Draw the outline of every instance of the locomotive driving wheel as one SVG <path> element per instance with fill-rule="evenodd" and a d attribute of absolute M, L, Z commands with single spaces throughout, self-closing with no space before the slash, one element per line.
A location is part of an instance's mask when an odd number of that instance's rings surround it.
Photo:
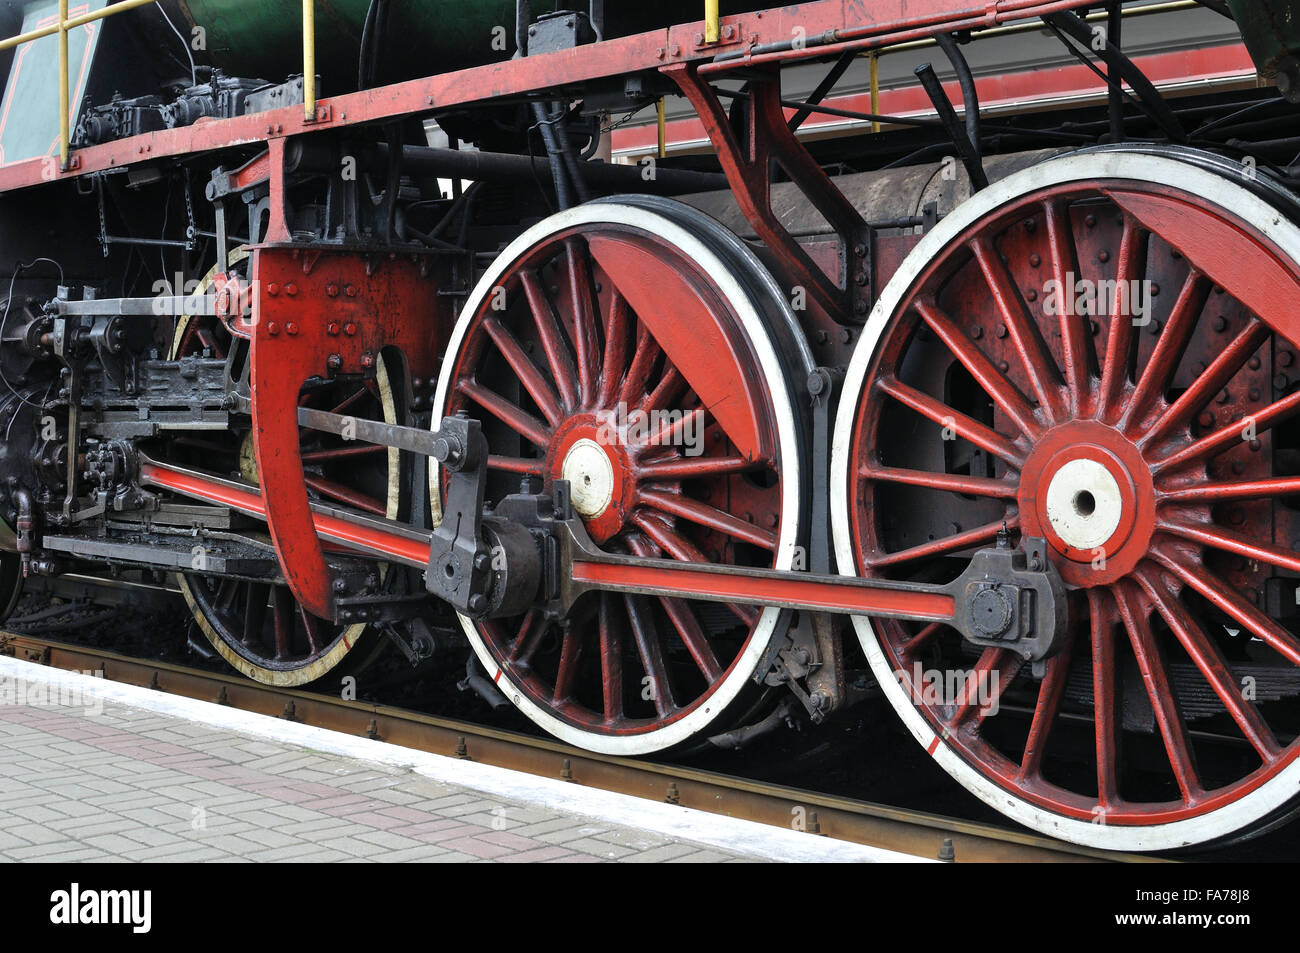
<path fill-rule="evenodd" d="M 307 613 L 284 583 L 187 573 L 178 576 L 179 586 L 199 628 L 222 657 L 245 676 L 264 683 L 288 688 L 314 682 L 328 675 L 356 674 L 376 658 L 386 643 L 374 628 L 364 624 L 340 625 Z M 394 449 L 346 441 L 306 429 L 301 434 L 305 478 L 310 498 L 395 520 L 401 516 L 400 452 Z M 303 405 L 355 417 L 399 424 L 399 387 L 390 379 L 387 362 L 380 356 L 373 379 L 321 381 L 305 388 L 299 400 Z M 186 462 L 211 471 L 222 470 L 255 485 L 258 479 L 250 422 L 245 421 L 220 434 L 201 433 L 176 439 L 173 450 Z M 233 338 L 221 322 L 210 318 L 181 318 L 174 337 L 173 358 L 207 352 L 212 357 L 227 358 L 233 379 L 247 374 L 247 343 Z M 372 575 L 381 581 L 388 568 L 376 563 Z M 232 266 L 244 260 L 245 252 L 236 249 L 231 258 Z M 212 282 L 209 274 L 199 291 Z"/>
<path fill-rule="evenodd" d="M 1300 233 L 1291 196 L 1206 154 L 1148 149 L 1086 152 L 1047 162 L 994 184 L 964 203 L 923 239 L 882 294 L 850 367 L 835 432 L 831 495 L 837 561 L 843 574 L 945 581 L 1004 528 L 1046 541 L 1048 555 L 1071 590 L 1071 616 L 1064 647 L 1036 671 L 1011 648 L 980 648 L 946 627 L 855 617 L 861 643 L 887 698 L 928 752 L 969 790 L 1018 821 L 1054 836 L 1103 848 L 1157 850 L 1240 837 L 1287 814 L 1300 777 L 1300 616 L 1297 612 L 1300 485 L 1300 392 L 1294 379 L 1300 328 L 1293 306 L 1300 283 Z"/>
<path fill-rule="evenodd" d="M 550 493 L 557 480 L 569 481 L 574 509 L 595 543 L 611 552 L 688 561 L 788 568 L 795 557 L 804 518 L 800 482 L 805 430 L 793 403 L 789 380 L 805 381 L 811 363 L 795 336 L 794 320 L 772 280 L 742 244 L 711 220 L 676 203 L 630 197 L 564 211 L 530 230 L 502 254 L 469 301 L 455 330 L 438 387 L 434 420 L 463 411 L 481 420 L 490 445 L 488 502 L 525 487 Z M 499 687 L 530 719 L 572 744 L 607 753 L 639 754 L 681 745 L 721 719 L 736 719 L 764 700 L 752 678 L 778 622 L 778 611 L 677 599 L 594 593 L 579 601 L 568 618 L 553 621 L 537 613 L 484 623 L 461 620 L 473 649 Z"/>

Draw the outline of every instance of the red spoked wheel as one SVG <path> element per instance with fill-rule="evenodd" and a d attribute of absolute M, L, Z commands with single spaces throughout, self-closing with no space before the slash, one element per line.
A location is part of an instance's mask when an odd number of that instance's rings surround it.
<path fill-rule="evenodd" d="M 293 687 L 318 681 L 328 675 L 356 674 L 376 659 L 386 644 L 377 629 L 365 624 L 340 624 L 308 614 L 282 580 L 211 575 L 195 572 L 177 575 L 179 587 L 200 630 L 226 662 L 249 678 L 270 685 Z M 400 451 L 352 442 L 327 434 L 303 429 L 300 444 L 309 496 L 321 502 L 356 509 L 371 515 L 396 519 L 402 517 L 403 501 Z M 389 423 L 400 423 L 403 387 L 389 377 L 390 362 L 378 357 L 375 378 L 363 380 L 317 380 L 305 386 L 300 398 L 302 405 Z M 229 430 L 180 436 L 171 443 L 171 454 L 180 462 L 257 485 L 258 477 L 250 419 L 236 418 Z M 204 354 L 226 360 L 233 380 L 247 380 L 247 343 L 233 338 L 216 318 L 181 318 L 173 340 L 172 358 Z M 374 563 L 373 578 L 382 582 L 388 567 Z M 232 252 L 232 265 L 245 260 L 243 249 Z M 268 536 L 264 540 L 268 553 L 274 552 Z"/>
<path fill-rule="evenodd" d="M 790 393 L 792 347 L 778 347 L 771 314 L 793 320 L 753 256 L 711 222 L 670 202 L 599 202 L 561 213 L 531 229 L 500 256 L 461 314 L 439 382 L 436 417 L 463 411 L 482 421 L 491 446 L 489 501 L 518 491 L 523 480 L 549 492 L 557 479 L 570 482 L 574 509 L 597 544 L 613 552 L 678 560 L 770 567 L 790 567 L 801 528 L 800 459 L 803 432 Z M 760 700 L 752 676 L 766 649 L 780 613 L 751 607 L 596 593 L 581 600 L 567 619 L 550 621 L 537 612 L 478 625 L 462 620 L 469 639 L 489 675 L 524 713 L 553 734 L 585 748 L 617 754 L 645 753 L 684 743 L 724 716 L 750 710 Z"/>
<path fill-rule="evenodd" d="M 974 550 L 991 544 L 1001 528 L 1046 539 L 1049 556 L 1072 591 L 1067 644 L 1038 674 L 1010 649 L 974 647 L 948 627 L 856 618 L 858 635 L 883 690 L 915 736 L 950 773 L 986 802 L 1030 827 L 1077 842 L 1116 849 L 1159 850 L 1242 836 L 1287 814 L 1300 777 L 1300 619 L 1297 615 L 1300 391 L 1293 382 L 1300 327 L 1291 307 L 1300 288 L 1300 238 L 1290 197 L 1201 154 L 1125 150 L 1083 153 L 1045 163 L 997 183 L 963 204 L 922 240 L 881 296 L 849 370 L 835 434 L 831 492 L 837 561 L 844 574 L 934 580 L 953 578 Z"/>

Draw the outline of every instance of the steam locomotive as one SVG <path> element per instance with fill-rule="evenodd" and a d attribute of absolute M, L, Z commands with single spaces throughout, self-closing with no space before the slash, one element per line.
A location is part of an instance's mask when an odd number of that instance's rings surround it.
<path fill-rule="evenodd" d="M 1 6 L 0 174 L 0 607 L 10 614 L 27 587 L 71 576 L 174 578 L 211 647 L 244 676 L 281 687 L 329 683 L 389 652 L 415 666 L 440 653 L 467 660 L 466 682 L 575 746 L 625 756 L 745 743 L 792 720 L 822 724 L 871 699 L 887 702 L 932 757 L 970 791 L 1021 824 L 1075 842 L 1126 850 L 1164 850 L 1253 835 L 1291 816 L 1300 768 L 1300 383 L 1297 10 L 1293 2 L 1124 3 L 817 0 L 787 7 L 687 2 L 550 9 L 536 2 L 6 0 Z M 1212 17 L 1250 66 L 1242 83 L 1211 83 L 1190 51 L 1178 59 L 1124 43 L 1136 23 Z M 987 43 L 1029 41 L 1044 48 L 1034 83 L 1078 72 L 1083 92 L 1051 102 L 966 58 Z M 611 162 L 609 141 L 628 121 L 685 107 L 678 120 L 700 147 Z M 924 59 L 894 89 L 912 107 L 878 113 L 879 88 L 839 97 L 849 71 L 899 50 Z M 848 134 L 807 134 L 831 116 Z"/>

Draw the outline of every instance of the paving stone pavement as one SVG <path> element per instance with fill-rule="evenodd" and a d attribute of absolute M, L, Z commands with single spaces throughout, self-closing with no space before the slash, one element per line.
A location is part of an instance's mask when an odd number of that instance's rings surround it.
<path fill-rule="evenodd" d="M 400 769 L 247 736 L 101 700 L 91 709 L 65 704 L 0 704 L 0 861 L 197 861 L 240 862 L 261 861 L 573 863 L 598 862 L 750 862 L 752 857 L 497 798 Z"/>

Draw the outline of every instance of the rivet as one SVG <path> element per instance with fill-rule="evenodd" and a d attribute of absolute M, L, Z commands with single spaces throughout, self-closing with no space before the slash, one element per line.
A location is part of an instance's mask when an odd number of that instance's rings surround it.
<path fill-rule="evenodd" d="M 1220 315 L 1213 320 L 1213 327 L 1216 332 L 1222 332 L 1227 328 L 1228 322 L 1226 316 Z"/>
<path fill-rule="evenodd" d="M 286 292 L 290 297 L 295 296 L 298 292 L 297 286 L 293 283 L 289 283 L 285 288 Z"/>
<path fill-rule="evenodd" d="M 330 322 L 327 326 L 327 334 L 331 336 L 337 336 L 340 332 L 340 325 L 336 322 Z"/>
<path fill-rule="evenodd" d="M 268 284 L 267 291 L 268 296 L 274 297 L 278 295 L 280 287 L 277 283 L 273 282 Z"/>
<path fill-rule="evenodd" d="M 357 290 L 355 286 L 349 284 L 345 287 L 344 292 L 347 297 L 355 297 L 357 294 Z"/>
<path fill-rule="evenodd" d="M 1110 253 L 1106 250 L 1101 250 L 1098 254 L 1098 260 L 1103 263 L 1109 262 L 1110 258 Z"/>
<path fill-rule="evenodd" d="M 344 327 L 344 333 L 348 336 L 354 336 L 357 332 L 357 327 L 355 323 L 348 322 Z"/>
<path fill-rule="evenodd" d="M 1041 264 L 1041 257 L 1036 253 L 1030 255 L 1029 262 L 1031 267 L 1038 268 Z"/>
<path fill-rule="evenodd" d="M 274 322 L 270 322 L 267 326 L 267 333 L 271 336 L 275 336 L 279 334 L 279 328 L 278 324 Z"/>
<path fill-rule="evenodd" d="M 286 326 L 286 332 L 291 336 L 296 336 L 299 332 L 299 326 L 293 322 L 289 322 Z"/>

